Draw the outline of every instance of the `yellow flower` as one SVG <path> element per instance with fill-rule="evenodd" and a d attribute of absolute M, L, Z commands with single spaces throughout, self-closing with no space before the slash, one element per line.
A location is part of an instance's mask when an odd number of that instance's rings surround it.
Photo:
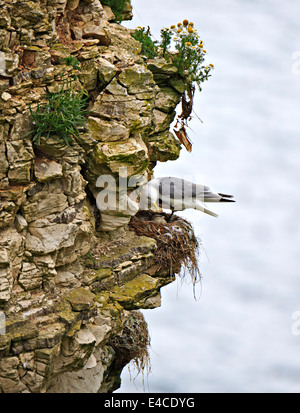
<path fill-rule="evenodd" d="M 170 29 L 171 27 L 171 29 L 175 29 L 175 25 L 171 25 Z"/>
<path fill-rule="evenodd" d="M 198 47 L 203 48 L 203 44 L 201 42 L 198 46 Z"/>
<path fill-rule="evenodd" d="M 212 68 L 214 68 L 214 65 L 211 63 L 208 65 Z"/>
<path fill-rule="evenodd" d="M 186 44 L 187 46 L 191 46 L 192 45 L 191 42 L 187 42 Z"/>
<path fill-rule="evenodd" d="M 177 23 L 177 27 L 181 27 L 182 25 L 182 23 Z"/>
<path fill-rule="evenodd" d="M 190 23 L 189 22 L 186 18 L 184 21 L 183 19 L 183 25 L 186 26 Z"/>
<path fill-rule="evenodd" d="M 179 28 L 177 31 L 177 33 L 181 33 L 183 31 Z"/>
<path fill-rule="evenodd" d="M 194 30 L 193 29 L 190 25 L 188 28 L 188 32 L 191 33 L 193 33 Z"/>
<path fill-rule="evenodd" d="M 190 27 L 193 27 L 194 25 L 193 21 L 192 23 L 191 21 L 189 24 Z"/>
<path fill-rule="evenodd" d="M 203 53 L 206 53 L 206 50 L 203 50 Z"/>

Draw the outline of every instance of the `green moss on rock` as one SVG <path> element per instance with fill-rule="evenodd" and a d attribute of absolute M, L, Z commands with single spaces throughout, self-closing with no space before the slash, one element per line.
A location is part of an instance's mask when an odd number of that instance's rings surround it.
<path fill-rule="evenodd" d="M 82 287 L 80 287 L 66 294 L 65 298 L 71 305 L 73 310 L 76 311 L 81 311 L 88 310 L 93 306 L 94 302 L 95 295 L 88 290 Z"/>
<path fill-rule="evenodd" d="M 115 301 L 119 302 L 125 309 L 130 310 L 134 309 L 143 308 L 142 302 L 146 300 L 146 299 L 159 293 L 160 284 L 160 280 L 153 278 L 146 274 L 142 274 L 120 286 L 117 286 L 112 289 L 110 293 L 110 297 Z"/>

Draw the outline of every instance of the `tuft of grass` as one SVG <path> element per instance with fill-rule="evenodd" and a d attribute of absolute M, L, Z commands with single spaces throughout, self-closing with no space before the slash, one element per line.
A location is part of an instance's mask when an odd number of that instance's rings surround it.
<path fill-rule="evenodd" d="M 31 107 L 30 108 L 32 123 L 34 127 L 32 140 L 39 144 L 42 137 L 48 138 L 53 137 L 63 141 L 69 146 L 79 134 L 79 128 L 82 128 L 85 124 L 87 112 L 86 105 L 87 107 L 88 93 L 84 90 L 78 91 L 72 90 L 70 82 L 63 82 L 61 89 L 57 92 L 52 92 L 46 91 L 45 96 L 46 103 L 38 104 L 36 111 L 33 111 Z"/>
<path fill-rule="evenodd" d="M 77 79 L 76 72 L 81 70 L 79 61 L 71 55 L 61 60 L 62 64 L 73 67 L 73 71 L 71 75 L 63 71 L 60 78 L 61 86 L 59 92 L 51 92 L 45 88 L 45 93 L 42 98 L 43 102 L 38 104 L 35 112 L 30 105 L 29 107 L 33 129 L 28 134 L 32 135 L 32 141 L 40 144 L 41 138 L 49 139 L 51 137 L 55 139 L 64 141 L 69 146 L 79 134 L 79 130 L 84 127 L 88 113 L 87 107 L 89 96 L 87 91 L 83 89 L 78 91 L 73 88 L 73 81 Z"/>
<path fill-rule="evenodd" d="M 143 27 L 139 27 L 132 33 L 132 37 L 136 40 L 139 41 L 142 45 L 142 54 L 146 56 L 147 58 L 151 59 L 157 56 L 158 56 L 157 43 L 157 42 L 152 40 L 150 35 L 149 30 L 147 30 Z"/>
<path fill-rule="evenodd" d="M 71 55 L 65 58 L 61 59 L 61 62 L 68 66 L 72 66 L 75 70 L 81 71 L 80 63 L 78 59 Z"/>

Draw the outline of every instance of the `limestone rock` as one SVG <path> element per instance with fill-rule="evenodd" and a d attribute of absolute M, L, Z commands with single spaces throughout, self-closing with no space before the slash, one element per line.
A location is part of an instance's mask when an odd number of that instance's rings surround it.
<path fill-rule="evenodd" d="M 101 45 L 109 46 L 111 42 L 110 38 L 106 32 L 103 28 L 97 25 L 91 23 L 84 26 L 84 27 L 82 31 L 82 37 L 85 38 L 99 39 Z"/>
<path fill-rule="evenodd" d="M 104 58 L 99 58 L 97 62 L 98 68 L 98 73 L 99 79 L 102 85 L 106 85 L 114 78 L 118 71 L 118 70 L 115 65 L 114 65 Z"/>
<path fill-rule="evenodd" d="M 27 201 L 22 208 L 23 215 L 27 222 L 29 223 L 38 219 L 48 216 L 48 215 L 61 213 L 63 211 L 68 207 L 67 198 L 63 193 L 55 192 L 57 193 L 48 193 L 44 190 L 34 196 L 30 197 L 30 201 Z"/>
<path fill-rule="evenodd" d="M 42 274 L 40 270 L 32 263 L 27 262 L 23 262 L 22 269 L 19 275 L 18 281 L 21 286 L 26 290 L 24 291 L 33 290 L 42 286 Z"/>
<path fill-rule="evenodd" d="M 68 8 L 68 9 L 73 10 L 74 10 L 78 7 L 79 3 L 79 0 L 68 0 L 67 4 Z"/>
<path fill-rule="evenodd" d="M 8 176 L 9 179 L 11 183 L 16 184 L 27 184 L 30 182 L 31 176 L 31 168 L 32 164 L 33 163 L 29 162 L 24 161 L 26 162 L 17 162 L 9 167 Z"/>
<path fill-rule="evenodd" d="M 151 101 L 148 100 L 150 96 L 142 96 L 142 99 L 137 99 L 135 95 L 128 94 L 127 90 L 124 86 L 120 85 L 116 79 L 113 79 L 104 92 L 99 95 L 91 108 L 91 115 L 102 118 L 109 121 L 114 120 L 119 122 L 121 118 L 123 124 L 128 128 L 131 133 L 144 129 L 150 129 L 151 123 L 151 109 L 152 111 Z M 155 95 L 156 92 L 146 87 L 143 91 L 151 96 Z"/>
<path fill-rule="evenodd" d="M 18 232 L 22 232 L 26 227 L 27 229 L 28 224 L 24 217 L 22 215 L 18 214 L 16 214 L 15 219 L 15 226 Z"/>
<path fill-rule="evenodd" d="M 124 10 L 122 14 L 122 20 L 131 20 L 133 16 L 132 9 L 133 11 L 133 8 L 130 1 L 128 1 L 125 4 L 125 6 Z"/>
<path fill-rule="evenodd" d="M 3 228 L 11 225 L 14 221 L 15 215 L 18 209 L 17 205 L 15 203 L 8 201 L 2 201 L 0 205 L 0 228 Z"/>
<path fill-rule="evenodd" d="M 15 183 L 20 183 L 25 184 L 30 182 L 33 153 L 32 147 L 30 142 L 18 140 L 19 141 L 10 141 L 6 142 L 7 159 L 9 164 L 8 176 L 9 180 Z"/>
<path fill-rule="evenodd" d="M 104 17 L 107 21 L 111 22 L 115 20 L 115 16 L 110 7 L 106 6 L 104 6 L 103 9 L 104 13 Z"/>
<path fill-rule="evenodd" d="M 153 293 L 155 297 L 157 294 L 158 286 L 160 281 L 151 277 L 146 274 L 143 274 L 130 281 L 129 281 L 121 286 L 113 289 L 110 294 L 112 298 L 120 303 L 126 309 L 147 308 L 151 308 L 151 301 L 147 301 L 147 305 L 145 300 L 149 298 Z"/>
<path fill-rule="evenodd" d="M 35 176 L 39 182 L 45 182 L 52 179 L 58 178 L 62 176 L 62 165 L 54 161 L 49 160 L 46 158 L 36 158 L 35 161 L 34 166 L 34 170 Z"/>
<path fill-rule="evenodd" d="M 169 126 L 172 122 L 176 114 L 175 111 L 174 111 L 170 113 L 166 113 L 160 110 L 155 109 L 154 108 L 153 113 L 154 132 L 158 133 L 169 129 Z"/>
<path fill-rule="evenodd" d="M 62 248 L 66 248 L 74 245 L 75 239 L 78 232 L 78 226 L 75 224 L 69 223 L 71 224 L 58 224 L 51 226 L 41 228 L 37 228 L 29 227 L 30 235 L 27 236 L 26 241 L 26 249 L 34 254 L 40 255 L 44 255 L 58 250 Z"/>
<path fill-rule="evenodd" d="M 176 107 L 179 103 L 182 95 L 172 88 L 166 87 L 167 88 L 162 88 L 156 96 L 155 101 L 155 107 L 160 110 L 167 113 L 170 112 L 174 111 Z"/>
<path fill-rule="evenodd" d="M 22 257 L 24 249 L 24 240 L 22 236 L 13 228 L 8 228 L 1 231 L 0 246 L 0 303 L 3 302 L 8 301 L 11 295 L 12 290 L 14 281 L 17 277 L 20 270 L 21 266 Z"/>
<path fill-rule="evenodd" d="M 148 146 L 149 150 L 149 154 L 150 160 L 164 162 L 170 160 L 175 160 L 179 157 L 181 146 L 180 142 L 175 137 L 172 133 L 168 131 L 164 131 L 156 135 L 149 136 Z"/>
<path fill-rule="evenodd" d="M 111 321 L 109 317 L 104 317 L 99 315 L 94 318 L 94 322 L 92 324 L 88 324 L 87 327 L 91 332 L 95 338 L 96 340 L 96 346 L 97 346 L 102 343 L 103 343 L 103 341 L 107 340 L 109 336 L 109 333 L 112 329 Z"/>
<path fill-rule="evenodd" d="M 125 127 L 122 123 L 114 120 L 110 121 L 107 121 L 103 119 L 90 116 L 88 119 L 87 124 L 90 132 L 93 138 L 97 141 L 106 142 L 110 142 L 128 139 L 130 134 L 129 129 Z"/>
<path fill-rule="evenodd" d="M 8 52 L 0 52 L 1 63 L 0 68 L 0 75 L 8 77 L 12 77 L 16 74 L 19 63 L 19 58 L 18 54 L 16 54 Z"/>
<path fill-rule="evenodd" d="M 5 145 L 3 141 L 1 144 L 0 142 L 0 179 L 5 178 L 8 170 L 8 164 L 7 159 L 5 153 Z"/>
<path fill-rule="evenodd" d="M 44 16 L 44 14 L 39 6 L 40 5 L 33 1 L 28 1 L 24 2 L 18 2 L 14 5 L 13 10 L 13 15 L 12 24 L 17 25 L 23 27 L 29 26 L 29 25 L 38 23 Z"/>
<path fill-rule="evenodd" d="M 86 60 L 88 61 L 84 61 L 81 65 L 81 70 L 78 76 L 79 79 L 83 86 L 83 88 L 87 90 L 87 91 L 91 91 L 96 89 L 98 80 L 98 64 L 92 60 Z"/>
<path fill-rule="evenodd" d="M 144 92 L 151 92 L 155 86 L 155 82 L 154 82 L 152 73 L 143 65 L 136 65 L 131 67 L 127 68 L 119 75 L 118 79 L 121 84 L 127 88 L 129 94 L 140 94 Z"/>
<path fill-rule="evenodd" d="M 71 288 L 80 287 L 80 283 L 72 272 L 65 270 L 57 270 L 57 274 L 54 278 L 54 284 L 58 286 L 64 288 Z"/>
<path fill-rule="evenodd" d="M 15 216 L 21 204 L 25 201 L 26 197 L 25 192 L 25 188 L 21 186 L 13 186 L 15 187 L 10 187 L 6 189 L 0 190 L 0 229 L 5 227 L 10 226 L 14 223 Z"/>
<path fill-rule="evenodd" d="M 43 137 L 42 137 L 39 142 L 34 142 L 34 147 L 38 149 L 40 152 L 49 157 L 56 158 L 56 159 L 62 156 L 66 152 L 68 148 L 65 142 L 54 137 L 51 137 L 47 139 Z"/>
<path fill-rule="evenodd" d="M 74 229 L 74 234 L 75 238 L 74 243 L 71 237 L 70 244 L 72 245 L 65 244 L 57 251 L 56 262 L 56 266 L 60 267 L 68 264 L 76 262 L 79 257 L 83 256 L 88 253 L 93 246 L 95 242 L 95 238 L 92 231 L 93 228 L 90 222 L 82 221 L 81 223 L 79 222 L 77 226 L 79 230 Z M 77 274 L 80 275 L 80 273 Z"/>
<path fill-rule="evenodd" d="M 130 138 L 123 142 L 123 141 L 100 143 L 97 145 L 88 163 L 95 174 L 105 172 L 104 166 L 114 174 L 118 174 L 119 172 L 120 165 L 127 168 L 127 176 L 129 177 L 133 175 L 142 173 L 147 167 L 148 163 L 147 150 L 146 146 L 142 140 Z"/>
<path fill-rule="evenodd" d="M 88 290 L 87 290 L 83 288 L 79 288 L 72 291 L 65 296 L 65 298 L 71 305 L 74 311 L 79 311 L 86 310 L 90 309 L 93 304 L 94 299 L 95 295 Z"/>
<path fill-rule="evenodd" d="M 1 96 L 1 99 L 5 101 L 5 102 L 9 101 L 12 97 L 12 96 L 11 94 L 7 92 L 3 92 Z"/>
<path fill-rule="evenodd" d="M 125 226 L 129 223 L 131 216 L 129 215 L 124 216 L 116 215 L 112 214 L 114 213 L 108 213 L 102 212 L 101 215 L 101 222 L 99 228 L 99 230 L 107 232 L 115 231 L 117 229 Z"/>
<path fill-rule="evenodd" d="M 169 63 L 163 58 L 161 58 L 157 57 L 159 58 L 152 59 L 148 61 L 147 65 L 149 70 L 155 75 L 160 75 L 165 77 L 169 77 L 175 75 L 178 71 L 178 69 L 170 63 Z"/>

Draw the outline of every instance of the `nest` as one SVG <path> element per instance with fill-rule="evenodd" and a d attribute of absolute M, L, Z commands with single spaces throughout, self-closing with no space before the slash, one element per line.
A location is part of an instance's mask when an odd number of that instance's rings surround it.
<path fill-rule="evenodd" d="M 201 279 L 201 275 L 198 265 L 198 260 L 200 244 L 194 233 L 193 229 L 190 223 L 182 218 L 177 216 L 164 213 L 160 213 L 149 211 L 140 211 L 130 220 L 129 228 L 134 231 L 137 235 L 150 237 L 155 239 L 157 244 L 157 249 L 155 253 L 155 257 L 158 268 L 158 272 L 167 270 L 171 276 L 176 273 L 183 279 L 188 273 L 192 280 L 193 286 Z"/>
<path fill-rule="evenodd" d="M 146 371 L 148 375 L 150 371 L 150 358 L 149 354 L 150 342 L 150 337 L 147 324 L 142 313 L 138 311 L 132 311 L 125 322 L 123 332 L 121 336 L 114 336 L 109 343 L 117 353 L 118 363 L 123 366 L 131 362 L 137 371 L 137 375 Z"/>

